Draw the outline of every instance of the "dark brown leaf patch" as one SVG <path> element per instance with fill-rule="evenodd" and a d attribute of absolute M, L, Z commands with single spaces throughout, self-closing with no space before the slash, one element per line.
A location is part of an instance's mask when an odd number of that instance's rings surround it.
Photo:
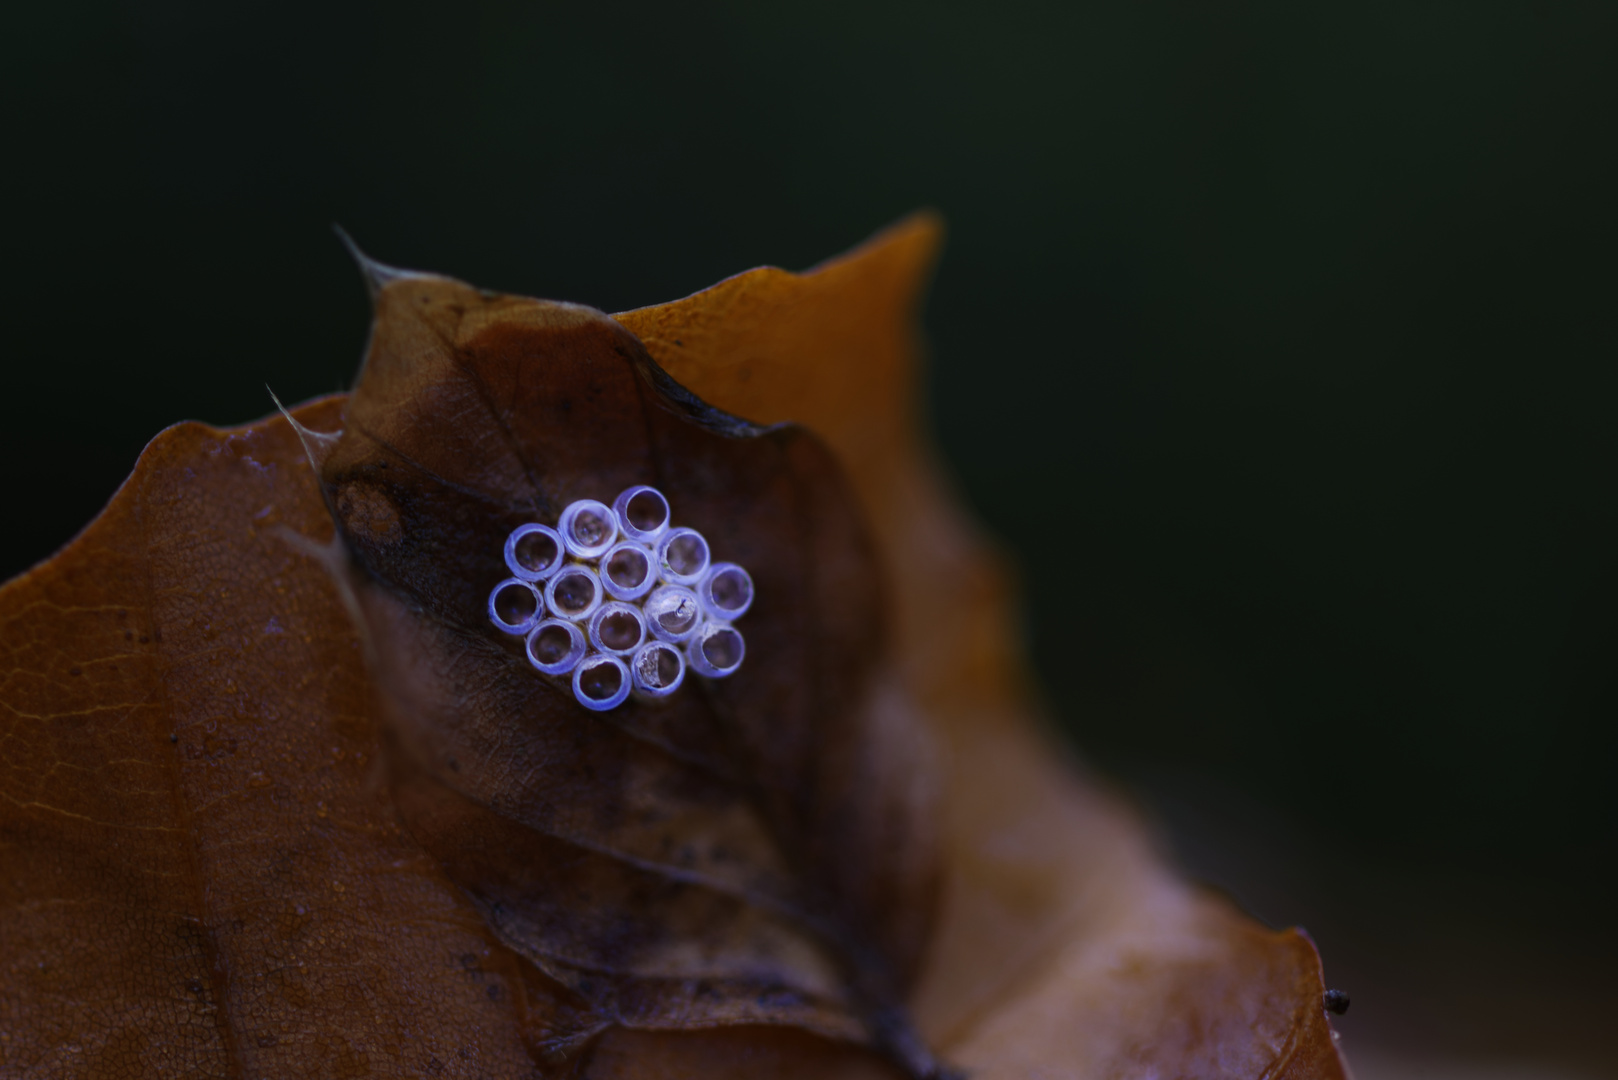
<path fill-rule="evenodd" d="M 709 408 L 667 378 L 628 331 L 589 308 L 487 295 L 441 278 L 403 277 L 379 291 L 372 347 L 341 438 L 322 465 L 322 479 L 354 567 L 353 586 L 388 719 L 396 801 L 413 834 L 466 890 L 500 938 L 583 1003 L 572 1033 L 548 1030 L 547 1045 L 571 1046 L 606 1026 L 675 1030 L 741 1023 L 786 1024 L 880 1048 L 920 1074 L 932 1070 L 899 1006 L 925 945 L 936 875 L 916 782 L 892 782 L 927 768 L 922 735 L 886 670 L 883 585 L 866 525 L 836 462 L 814 436 L 793 426 L 759 429 Z M 748 663 L 725 682 L 692 679 L 667 704 L 628 703 L 605 715 L 583 709 L 566 688 L 539 675 L 484 613 L 489 590 L 506 574 L 501 554 L 506 535 L 525 520 L 554 524 L 564 505 L 646 483 L 667 495 L 677 522 L 703 531 L 717 557 L 747 565 L 759 597 L 745 622 Z"/>

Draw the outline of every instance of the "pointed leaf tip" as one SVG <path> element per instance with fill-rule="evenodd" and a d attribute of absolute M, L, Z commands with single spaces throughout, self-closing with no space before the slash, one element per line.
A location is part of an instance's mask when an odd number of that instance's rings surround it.
<path fill-rule="evenodd" d="M 377 261 L 366 254 L 340 225 L 333 223 L 332 228 L 360 269 L 373 302 L 387 285 L 398 280 L 425 276 L 418 272 L 391 266 Z"/>
<path fill-rule="evenodd" d="M 312 468 L 318 472 L 326 458 L 342 436 L 342 430 L 330 433 L 315 432 L 304 425 L 284 406 L 273 390 L 266 383 L 266 389 L 277 409 L 293 428 L 298 437 Z"/>

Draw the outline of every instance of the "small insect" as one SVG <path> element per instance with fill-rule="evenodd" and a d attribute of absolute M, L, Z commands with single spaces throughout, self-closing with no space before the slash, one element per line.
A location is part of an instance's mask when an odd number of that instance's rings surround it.
<path fill-rule="evenodd" d="M 754 585 L 746 570 L 733 562 L 714 562 L 707 539 L 695 529 L 673 526 L 668 500 L 653 487 L 638 484 L 620 493 L 611 506 L 589 499 L 569 503 L 554 526 L 530 522 L 514 529 L 504 545 L 504 561 L 512 576 L 496 584 L 488 598 L 488 618 L 503 633 L 524 637 L 527 660 L 542 674 L 557 678 L 570 677 L 574 696 L 581 705 L 595 711 L 614 709 L 632 694 L 646 701 L 664 698 L 678 690 L 688 669 L 708 678 L 723 678 L 738 670 L 745 656 L 745 640 L 731 623 L 746 613 L 754 598 Z"/>
<path fill-rule="evenodd" d="M 1329 989 L 1324 992 L 1323 1003 L 1324 1009 L 1338 1016 L 1346 1014 L 1350 1005 L 1350 997 L 1346 991 L 1335 989 Z"/>

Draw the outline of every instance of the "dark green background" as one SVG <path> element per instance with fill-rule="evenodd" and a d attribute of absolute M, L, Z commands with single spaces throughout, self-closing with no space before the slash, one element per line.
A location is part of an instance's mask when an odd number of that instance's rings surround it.
<path fill-rule="evenodd" d="M 1617 7 L 1608 3 L 854 4 L 172 3 L 18 5 L 0 38 L 6 93 L 3 446 L 5 498 L 1 575 L 43 558 L 93 516 L 158 429 L 182 418 L 238 423 L 267 411 L 266 381 L 289 402 L 346 385 L 365 336 L 365 295 L 328 225 L 338 220 L 379 259 L 614 311 L 678 297 L 757 263 L 806 268 L 919 205 L 942 209 L 953 231 L 929 306 L 931 421 L 965 494 L 1021 561 L 1033 651 L 1054 709 L 1085 753 L 1155 805 L 1182 860 L 1269 919 L 1316 929 L 1333 983 L 1359 979 L 1347 1033 L 1389 1046 L 1611 1061 L 1587 1026 L 1612 1007 L 1615 721 L 1615 254 Z"/>

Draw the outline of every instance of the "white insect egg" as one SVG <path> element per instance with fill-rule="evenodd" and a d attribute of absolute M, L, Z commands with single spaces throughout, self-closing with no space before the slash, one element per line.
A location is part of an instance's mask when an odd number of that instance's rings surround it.
<path fill-rule="evenodd" d="M 574 623 L 557 619 L 548 619 L 539 623 L 529 634 L 526 641 L 526 654 L 530 663 L 545 675 L 558 676 L 569 674 L 584 657 L 587 651 L 587 642 L 584 632 Z"/>
<path fill-rule="evenodd" d="M 638 600 L 647 595 L 659 582 L 652 561 L 652 552 L 632 540 L 620 541 L 607 551 L 601 559 L 599 575 L 606 592 L 616 600 L 625 601 Z"/>
<path fill-rule="evenodd" d="M 594 570 L 587 565 L 570 564 L 553 576 L 545 586 L 546 609 L 556 617 L 574 620 L 587 619 L 602 602 L 602 587 Z"/>
<path fill-rule="evenodd" d="M 629 696 L 633 684 L 627 665 L 617 656 L 596 653 L 586 656 L 574 670 L 572 684 L 575 698 L 581 705 L 593 711 L 605 711 L 617 707 Z"/>
<path fill-rule="evenodd" d="M 655 590 L 648 598 L 644 606 L 648 627 L 655 638 L 672 643 L 680 643 L 691 637 L 700 628 L 701 616 L 700 603 L 694 592 L 682 586 L 664 585 Z"/>
<path fill-rule="evenodd" d="M 639 608 L 631 604 L 615 601 L 604 604 L 590 617 L 588 625 L 588 638 L 595 650 L 620 656 L 630 656 L 644 643 L 648 636 L 645 617 Z"/>
<path fill-rule="evenodd" d="M 586 499 L 573 502 L 563 510 L 557 528 L 569 553 L 577 559 L 588 560 L 597 559 L 610 548 L 617 537 L 617 519 L 612 509 L 599 501 Z"/>
<path fill-rule="evenodd" d="M 495 626 L 505 633 L 517 635 L 526 633 L 543 615 L 543 604 L 538 591 L 532 583 L 516 578 L 508 578 L 497 584 L 488 597 L 488 615 Z"/>
<path fill-rule="evenodd" d="M 658 541 L 655 549 L 657 569 L 660 577 L 669 584 L 691 587 L 700 583 L 710 564 L 709 545 L 701 533 L 693 529 L 681 527 L 668 530 Z"/>
<path fill-rule="evenodd" d="M 687 661 L 692 670 L 710 678 L 722 678 L 732 674 L 739 669 L 745 654 L 745 643 L 739 631 L 725 622 L 705 622 L 686 646 Z"/>
<path fill-rule="evenodd" d="M 531 523 L 520 526 L 511 533 L 506 542 L 504 553 L 507 566 L 516 577 L 530 581 L 541 581 L 553 575 L 562 566 L 566 550 L 562 537 L 556 530 L 543 524 Z"/>
<path fill-rule="evenodd" d="M 703 606 L 709 617 L 721 621 L 731 621 L 744 615 L 753 601 L 754 589 L 752 579 L 742 567 L 733 563 L 724 562 L 711 565 L 696 591 Z"/>
<path fill-rule="evenodd" d="M 650 641 L 643 645 L 629 661 L 636 692 L 646 698 L 659 699 L 673 694 L 683 682 L 686 666 L 684 654 L 678 647 L 662 641 Z"/>
<path fill-rule="evenodd" d="M 671 518 L 669 504 L 661 492 L 651 486 L 637 485 L 624 490 L 614 501 L 613 508 L 619 531 L 630 540 L 646 546 L 653 546 L 670 525 Z"/>

